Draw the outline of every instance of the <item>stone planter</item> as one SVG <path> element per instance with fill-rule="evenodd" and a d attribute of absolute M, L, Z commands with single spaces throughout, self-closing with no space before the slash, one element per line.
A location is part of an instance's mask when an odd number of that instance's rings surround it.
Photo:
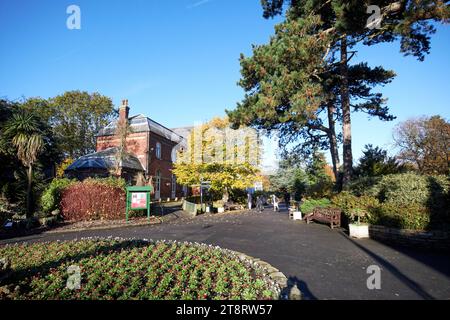
<path fill-rule="evenodd" d="M 294 211 L 293 214 L 293 220 L 302 220 L 302 213 L 299 211 Z"/>
<path fill-rule="evenodd" d="M 350 237 L 356 238 L 359 239 L 365 238 L 369 238 L 369 225 L 367 224 L 349 224 L 349 233 Z"/>

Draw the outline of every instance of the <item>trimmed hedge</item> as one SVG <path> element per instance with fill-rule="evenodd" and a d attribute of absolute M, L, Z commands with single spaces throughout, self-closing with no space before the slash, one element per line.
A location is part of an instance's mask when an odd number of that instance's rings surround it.
<path fill-rule="evenodd" d="M 88 179 L 82 182 L 78 182 L 70 185 L 62 191 L 61 204 L 61 213 L 64 219 L 70 221 L 110 220 L 122 219 L 125 217 L 126 203 L 126 192 L 121 182 L 109 179 L 106 181 L 104 180 Z"/>

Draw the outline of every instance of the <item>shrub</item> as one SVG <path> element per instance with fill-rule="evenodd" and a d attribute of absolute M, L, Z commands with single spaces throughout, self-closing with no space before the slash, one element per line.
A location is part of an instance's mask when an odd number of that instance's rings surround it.
<path fill-rule="evenodd" d="M 377 225 L 405 229 L 422 230 L 429 229 L 430 225 L 430 213 L 428 209 L 422 206 L 415 204 L 409 204 L 401 207 L 393 203 L 381 203 L 379 207 L 375 207 L 370 210 L 369 223 Z"/>
<path fill-rule="evenodd" d="M 55 177 L 48 186 L 43 193 L 41 199 L 41 208 L 45 213 L 49 213 L 56 209 L 58 209 L 61 201 L 61 192 L 67 187 L 75 182 L 74 180 L 70 180 L 65 178 L 60 179 Z"/>
<path fill-rule="evenodd" d="M 65 220 L 75 221 L 106 220 L 121 219 L 125 217 L 126 201 L 126 194 L 124 189 L 119 181 L 114 181 L 110 179 L 87 179 L 87 180 L 73 184 L 64 189 L 62 193 L 61 204 L 61 213 Z"/>
<path fill-rule="evenodd" d="M 357 196 L 361 196 L 367 194 L 369 190 L 377 184 L 382 178 L 383 177 L 362 177 L 351 181 L 346 187 L 345 185 L 344 191 L 348 191 Z"/>
<path fill-rule="evenodd" d="M 346 191 L 344 191 L 332 198 L 332 203 L 343 210 L 346 215 L 350 214 L 352 210 L 363 210 L 368 211 L 372 208 L 379 207 L 379 202 L 377 198 L 369 196 L 362 196 L 358 197 Z"/>
<path fill-rule="evenodd" d="M 331 206 L 331 202 L 330 200 L 326 198 L 321 198 L 323 199 L 308 199 L 303 202 L 300 207 L 302 213 L 303 212 L 304 214 L 308 214 L 310 213 L 317 207 L 329 207 Z"/>
<path fill-rule="evenodd" d="M 126 180 L 122 178 L 118 178 L 110 176 L 111 177 L 101 178 L 88 178 L 83 181 L 87 183 L 100 184 L 108 186 L 115 188 L 120 188 L 124 190 L 125 192 L 127 185 Z"/>
<path fill-rule="evenodd" d="M 347 191 L 344 191 L 332 198 L 332 203 L 341 209 L 346 217 L 353 220 L 354 216 L 359 216 L 363 222 L 370 222 L 372 213 L 374 208 L 377 208 L 380 204 L 377 198 L 369 196 L 362 196 L 358 197 L 354 195 Z"/>
<path fill-rule="evenodd" d="M 407 173 L 405 174 L 389 175 L 385 176 L 377 183 L 373 187 L 368 190 L 367 195 L 368 194 L 378 197 L 381 202 L 389 202 L 401 205 L 407 205 L 412 203 L 427 206 L 431 209 L 436 208 L 446 208 L 446 193 L 449 191 L 450 183 L 447 177 L 443 176 L 428 176 L 411 173 Z"/>
<path fill-rule="evenodd" d="M 247 203 L 248 195 L 246 190 L 242 189 L 232 189 L 230 193 L 230 200 L 236 203 L 242 204 L 246 204 Z"/>

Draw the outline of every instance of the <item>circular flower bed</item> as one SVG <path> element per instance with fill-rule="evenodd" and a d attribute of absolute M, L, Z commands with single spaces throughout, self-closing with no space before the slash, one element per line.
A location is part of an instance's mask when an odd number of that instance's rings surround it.
<path fill-rule="evenodd" d="M 238 256 L 232 251 L 202 244 L 182 243 L 170 241 L 159 241 L 110 239 L 87 239 L 75 241 L 0 246 L 0 299 L 179 299 L 271 299 L 279 297 L 280 287 L 268 277 L 265 269 Z"/>

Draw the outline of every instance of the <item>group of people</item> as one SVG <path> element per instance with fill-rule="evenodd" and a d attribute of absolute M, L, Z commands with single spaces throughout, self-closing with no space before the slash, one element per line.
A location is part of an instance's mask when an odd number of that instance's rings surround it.
<path fill-rule="evenodd" d="M 267 200 L 264 195 L 260 195 L 256 197 L 256 211 L 260 212 L 264 211 L 264 205 L 267 201 Z M 271 197 L 271 201 L 275 212 L 280 210 L 279 205 L 280 199 L 274 194 L 273 194 L 269 197 Z M 253 205 L 252 198 L 252 194 L 248 192 L 248 209 L 251 210 Z"/>

